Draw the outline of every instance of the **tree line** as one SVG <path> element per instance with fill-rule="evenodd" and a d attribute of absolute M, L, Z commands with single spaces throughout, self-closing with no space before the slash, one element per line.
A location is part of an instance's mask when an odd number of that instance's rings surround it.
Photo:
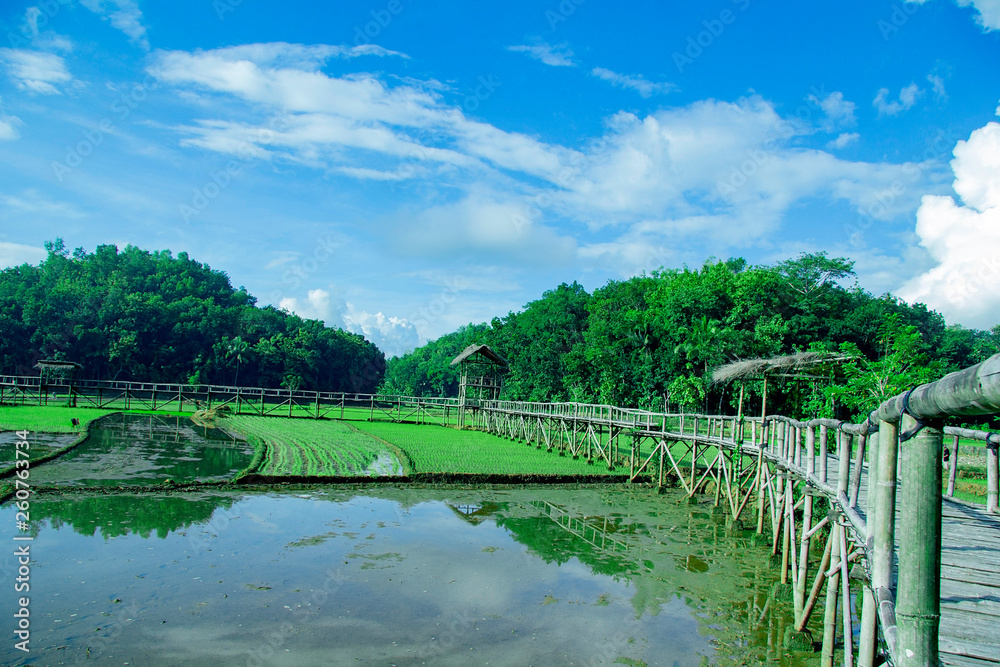
<path fill-rule="evenodd" d="M 76 377 L 199 384 L 204 383 L 334 391 L 371 392 L 383 381 L 385 354 L 363 337 L 268 306 L 260 308 L 245 288 L 233 288 L 226 274 L 194 260 L 182 251 L 175 258 L 169 250 L 151 252 L 128 245 L 123 251 L 112 245 L 101 245 L 91 254 L 79 248 L 70 253 L 60 238 L 45 244 L 48 255 L 38 266 L 25 264 L 0 271 L 0 373 L 22 375 L 36 375 L 35 363 L 43 359 L 66 360 L 84 364 Z"/>
<path fill-rule="evenodd" d="M 852 261 L 815 252 L 767 266 L 751 266 L 743 259 L 709 260 L 700 268 L 664 269 L 625 280 L 613 280 L 590 294 L 578 283 L 560 285 L 521 310 L 485 323 L 471 324 L 389 362 L 383 390 L 401 394 L 457 396 L 459 371 L 448 363 L 470 343 L 486 343 L 510 362 L 502 397 L 513 400 L 593 402 L 654 409 L 735 412 L 740 383 L 712 383 L 712 370 L 728 362 L 812 350 L 834 352 L 847 360 L 813 369 L 806 378 L 771 378 L 768 390 L 768 410 L 803 416 L 858 418 L 890 395 L 985 359 L 1000 350 L 1000 325 L 987 332 L 946 325 L 943 316 L 921 304 L 910 305 L 888 294 L 877 297 L 858 286 Z M 743 382 L 747 412 L 760 411 L 762 381 Z"/>

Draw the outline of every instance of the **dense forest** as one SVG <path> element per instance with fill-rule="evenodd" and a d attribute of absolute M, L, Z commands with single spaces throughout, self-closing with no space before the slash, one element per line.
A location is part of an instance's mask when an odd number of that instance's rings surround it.
<path fill-rule="evenodd" d="M 621 281 L 611 281 L 589 295 L 578 283 L 560 285 L 523 309 L 487 323 L 469 325 L 389 362 L 384 388 L 389 393 L 457 396 L 458 370 L 448 364 L 468 343 L 487 343 L 509 361 L 503 397 L 516 400 L 596 402 L 661 410 L 693 409 L 715 412 L 735 412 L 737 385 L 712 383 L 712 370 L 726 362 L 811 350 L 835 352 L 848 359 L 810 372 L 821 379 L 775 379 L 769 387 L 769 409 L 804 416 L 856 417 L 897 392 L 985 359 L 1000 350 L 1000 325 L 987 332 L 946 325 L 941 315 L 921 304 L 909 305 L 889 295 L 875 297 L 857 285 L 852 261 L 810 253 L 769 266 L 750 266 L 744 259 L 710 260 L 699 269 L 662 270 Z M 762 382 L 745 382 L 748 409 L 759 408 Z"/>
<path fill-rule="evenodd" d="M 233 288 L 226 274 L 189 258 L 185 252 L 174 258 L 169 250 L 150 252 L 130 246 L 121 251 L 113 245 L 101 245 L 91 254 L 78 247 L 71 255 L 59 239 L 45 244 L 49 256 L 36 267 L 26 264 L 0 271 L 0 373 L 35 375 L 34 365 L 41 359 L 69 360 L 84 364 L 76 376 L 84 378 L 218 384 L 370 392 L 382 381 L 385 365 L 384 353 L 362 337 L 270 307 L 257 308 L 256 299 L 243 288 Z"/>

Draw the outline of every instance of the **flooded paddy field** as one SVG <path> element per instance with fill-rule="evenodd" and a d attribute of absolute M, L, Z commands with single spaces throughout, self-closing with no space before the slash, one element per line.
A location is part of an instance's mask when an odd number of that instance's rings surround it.
<path fill-rule="evenodd" d="M 81 437 L 76 433 L 43 433 L 31 432 L 30 459 L 37 459 L 50 454 L 70 445 Z M 21 439 L 15 431 L 0 432 L 0 451 L 7 452 L 12 452 L 16 443 Z M 5 456 L 5 462 L 10 456 Z"/>
<path fill-rule="evenodd" d="M 0 650 L 3 664 L 179 665 L 590 665 L 817 664 L 814 654 L 778 649 L 790 616 L 786 595 L 771 595 L 777 571 L 751 533 L 733 527 L 707 502 L 691 504 L 677 496 L 621 486 L 424 487 L 390 486 L 359 488 L 327 487 L 288 492 L 178 492 L 137 496 L 70 489 L 31 497 L 31 653 L 23 654 L 9 640 Z M 0 509 L 0 539 L 15 545 L 15 509 L 9 502 Z M 0 559 L 0 586 L 11 592 L 18 565 L 9 548 Z M 0 614 L 10 620 L 17 604 L 12 593 L 0 597 Z"/>
<path fill-rule="evenodd" d="M 186 417 L 146 415 L 113 414 L 94 422 L 88 438 L 81 444 L 58 458 L 32 469 L 31 480 L 36 485 L 106 486 L 127 485 L 154 485 L 170 480 L 175 483 L 217 481 L 228 479 L 250 463 L 254 452 L 252 446 L 239 437 L 220 429 L 196 425 Z M 33 432 L 29 438 L 32 450 L 48 438 L 67 437 Z"/>

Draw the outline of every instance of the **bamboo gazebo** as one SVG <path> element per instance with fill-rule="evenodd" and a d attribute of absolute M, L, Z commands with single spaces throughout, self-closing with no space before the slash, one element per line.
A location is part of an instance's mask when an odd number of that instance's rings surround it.
<path fill-rule="evenodd" d="M 504 374 L 508 366 L 507 361 L 486 345 L 474 344 L 467 347 L 451 362 L 451 366 L 460 365 L 461 377 L 459 391 L 459 428 L 464 427 L 466 408 L 478 409 L 484 401 L 494 401 L 499 399 Z"/>

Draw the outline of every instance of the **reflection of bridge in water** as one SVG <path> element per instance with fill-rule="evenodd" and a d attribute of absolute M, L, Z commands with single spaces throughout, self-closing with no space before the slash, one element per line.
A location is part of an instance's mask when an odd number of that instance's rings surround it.
<path fill-rule="evenodd" d="M 534 501 L 530 503 L 564 530 L 598 549 L 609 551 L 628 551 L 628 544 L 611 535 L 618 532 L 618 526 L 613 522 L 609 522 L 607 516 L 593 517 L 587 517 L 575 516 L 563 508 L 546 501 Z"/>
<path fill-rule="evenodd" d="M 104 416 L 93 424 L 104 431 L 124 439 L 131 437 L 140 438 L 148 442 L 177 443 L 185 442 L 193 435 L 199 436 L 201 447 L 230 447 L 236 443 L 245 441 L 243 437 L 235 435 L 221 428 L 215 428 L 195 423 L 185 416 L 139 415 L 121 413 Z"/>

